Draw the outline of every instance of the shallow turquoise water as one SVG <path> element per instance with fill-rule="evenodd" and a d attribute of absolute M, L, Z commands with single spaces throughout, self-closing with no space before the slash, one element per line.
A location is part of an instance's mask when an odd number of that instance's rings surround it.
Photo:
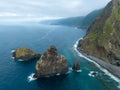
<path fill-rule="evenodd" d="M 101 71 L 93 64 L 89 62 L 85 59 L 81 57 L 78 56 L 73 47 L 73 46 L 77 40 L 85 35 L 86 31 L 87 30 L 83 30 L 70 27 L 61 26 L 57 26 L 28 24 L 27 25 L 23 24 L 25 25 L 0 25 L 0 90 L 120 90 L 117 88 L 118 84 L 118 83 L 111 79 L 111 78 Z M 50 78 L 40 79 L 35 80 L 33 81 L 29 81 L 28 77 L 33 73 L 35 72 L 35 65 L 37 60 L 35 60 L 27 62 L 15 62 L 11 57 L 11 50 L 13 50 L 22 47 L 27 47 L 32 49 L 38 52 L 44 52 L 50 45 L 54 45 L 58 48 L 59 54 L 64 54 L 68 61 L 70 69 L 71 68 L 74 61 L 75 60 L 79 60 L 81 67 L 82 72 L 73 72 L 70 70 L 69 74 L 66 76 L 58 76 Z M 95 71 L 99 72 L 97 77 L 91 77 L 88 75 L 90 71 Z"/>

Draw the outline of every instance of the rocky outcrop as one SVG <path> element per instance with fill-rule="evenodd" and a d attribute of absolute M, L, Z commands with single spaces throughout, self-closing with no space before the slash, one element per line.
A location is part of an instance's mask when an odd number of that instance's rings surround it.
<path fill-rule="evenodd" d="M 105 8 L 101 15 L 98 16 L 91 26 L 90 26 L 86 35 L 83 39 L 83 40 L 80 41 L 78 45 L 78 50 L 89 55 L 99 58 L 107 62 L 117 66 L 120 66 L 120 0 L 112 0 Z"/>
<path fill-rule="evenodd" d="M 14 51 L 16 52 L 13 52 L 13 56 L 15 60 L 20 60 L 20 59 L 24 61 L 26 61 L 38 58 L 42 55 L 40 54 L 38 54 L 34 51 L 28 48 L 20 48 Z"/>
<path fill-rule="evenodd" d="M 51 76 L 55 76 L 57 74 L 66 74 L 68 71 L 68 66 L 66 58 L 62 55 L 58 56 L 57 49 L 55 46 L 51 46 L 44 54 L 43 53 L 40 59 L 36 64 L 36 72 L 34 76 L 34 78 L 37 78 Z"/>
<path fill-rule="evenodd" d="M 78 61 L 76 60 L 73 65 L 72 69 L 76 71 L 76 70 L 80 70 L 80 65 Z"/>

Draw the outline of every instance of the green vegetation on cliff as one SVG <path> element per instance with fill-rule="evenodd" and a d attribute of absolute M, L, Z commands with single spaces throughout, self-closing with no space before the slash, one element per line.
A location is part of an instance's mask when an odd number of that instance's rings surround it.
<path fill-rule="evenodd" d="M 84 38 L 84 39 L 79 42 L 78 48 L 79 50 L 88 54 L 99 58 L 105 60 L 105 61 L 115 65 L 120 66 L 120 0 L 112 0 L 105 8 L 103 12 L 97 17 L 93 23 L 89 28 L 87 34 Z"/>
<path fill-rule="evenodd" d="M 18 48 L 17 51 L 16 49 L 14 53 L 13 51 L 13 56 L 15 60 L 19 60 L 20 59 L 24 61 L 33 60 L 33 59 L 40 58 L 41 54 L 37 54 L 35 51 L 28 48 Z"/>

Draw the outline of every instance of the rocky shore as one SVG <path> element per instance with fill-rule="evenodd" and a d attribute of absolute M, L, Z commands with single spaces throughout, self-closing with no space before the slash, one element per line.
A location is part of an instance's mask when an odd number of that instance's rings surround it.
<path fill-rule="evenodd" d="M 87 54 L 82 51 L 81 52 L 78 48 L 77 50 L 81 53 L 86 57 L 92 60 L 97 63 L 101 66 L 106 69 L 112 74 L 116 76 L 120 79 L 120 67 L 116 66 L 106 62 L 105 61 L 95 57 Z"/>
<path fill-rule="evenodd" d="M 108 4 L 104 9 L 102 13 L 98 16 L 88 29 L 87 32 L 87 33 L 84 37 L 79 43 L 78 46 L 80 51 L 82 51 L 87 54 L 101 59 L 101 60 L 105 60 L 104 61 L 113 65 L 119 66 L 120 68 L 120 17 L 119 19 L 120 15 L 119 11 L 120 9 L 120 0 L 111 0 L 110 4 L 109 2 Z"/>
<path fill-rule="evenodd" d="M 79 41 L 77 47 L 78 51 L 82 52 L 84 55 L 85 56 L 92 59 L 94 61 L 99 64 L 103 67 L 107 69 L 110 72 L 120 78 L 120 17 L 119 19 L 120 15 L 119 11 L 120 9 L 120 0 L 111 0 L 104 9 L 102 13 L 98 16 L 88 29 L 87 33 L 83 38 L 83 39 Z"/>
<path fill-rule="evenodd" d="M 100 65 L 106 69 L 111 73 L 116 76 L 120 79 L 120 67 L 118 67 L 114 65 L 107 63 L 104 61 L 95 57 L 88 55 L 84 54 L 85 56 L 93 60 Z"/>

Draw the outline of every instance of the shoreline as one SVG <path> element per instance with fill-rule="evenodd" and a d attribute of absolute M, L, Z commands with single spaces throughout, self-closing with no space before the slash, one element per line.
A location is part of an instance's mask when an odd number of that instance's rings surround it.
<path fill-rule="evenodd" d="M 84 39 L 82 38 L 78 40 L 77 40 L 75 44 L 74 45 L 74 50 L 77 52 L 79 56 L 84 58 L 90 62 L 93 63 L 101 70 L 109 76 L 114 80 L 117 82 L 118 82 L 119 86 L 117 87 L 120 88 L 119 85 L 120 87 L 120 67 L 118 67 L 114 65 L 108 63 L 104 61 L 93 56 L 88 55 L 83 52 L 78 50 L 77 48 L 79 41 L 79 40 Z"/>
<path fill-rule="evenodd" d="M 93 56 L 88 55 L 84 53 L 81 53 L 88 58 L 89 58 L 97 63 L 101 66 L 106 69 L 112 74 L 119 78 L 120 80 L 120 67 L 118 67 L 114 65 L 108 63 L 100 59 Z M 80 52 L 80 51 L 79 50 L 79 52 Z"/>

